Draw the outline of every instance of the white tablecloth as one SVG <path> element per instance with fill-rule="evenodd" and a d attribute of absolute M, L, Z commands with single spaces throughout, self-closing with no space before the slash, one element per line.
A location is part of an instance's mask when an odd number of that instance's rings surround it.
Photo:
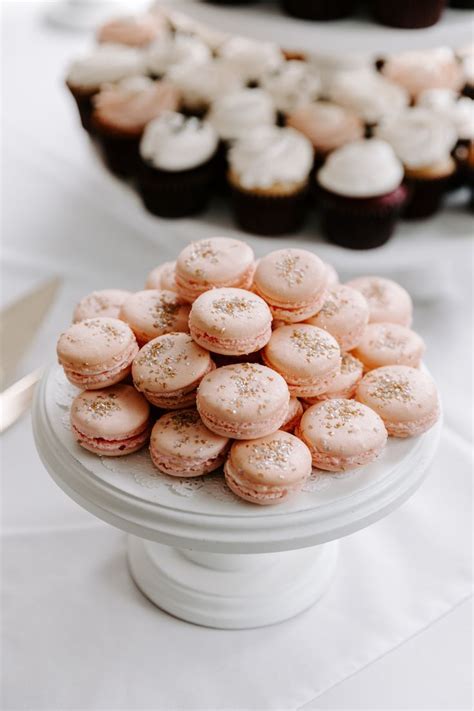
<path fill-rule="evenodd" d="M 48 478 L 36 455 L 27 417 L 2 437 L 4 593 L 4 708 L 13 709 L 284 708 L 470 708 L 469 667 L 470 602 L 469 534 L 471 401 L 472 227 L 465 212 L 455 203 L 441 217 L 418 225 L 404 225 L 388 246 L 370 253 L 353 254 L 318 241 L 316 221 L 293 244 L 308 245 L 336 265 L 343 276 L 378 271 L 399 279 L 413 291 L 416 301 L 416 326 L 428 343 L 427 363 L 440 384 L 444 402 L 446 430 L 428 481 L 408 504 L 383 522 L 344 540 L 337 581 L 320 606 L 283 625 L 257 631 L 221 632 L 193 627 L 163 614 L 143 599 L 130 582 L 124 563 L 122 534 L 99 523 L 64 496 Z M 162 222 L 146 214 L 132 191 L 105 172 L 81 129 L 62 81 L 66 60 L 84 44 L 83 38 L 53 30 L 41 22 L 43 8 L 36 3 L 16 2 L 4 6 L 3 197 L 3 296 L 6 303 L 55 272 L 63 276 L 62 292 L 32 348 L 18 366 L 18 375 L 53 359 L 57 332 L 68 323 L 74 302 L 90 289 L 108 286 L 139 289 L 149 268 L 175 254 L 191 238 L 233 231 L 220 204 L 199 221 Z M 265 239 L 252 239 L 256 251 L 261 254 L 273 243 Z"/>

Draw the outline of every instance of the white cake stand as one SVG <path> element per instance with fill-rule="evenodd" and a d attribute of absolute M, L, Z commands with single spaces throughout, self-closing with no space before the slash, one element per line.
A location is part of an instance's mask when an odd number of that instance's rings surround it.
<path fill-rule="evenodd" d="M 419 487 L 436 449 L 441 425 L 412 440 L 391 440 L 381 460 L 359 470 L 341 475 L 314 473 L 305 490 L 290 502 L 274 507 L 259 507 L 240 501 L 228 491 L 221 474 L 190 480 L 180 480 L 162 475 L 153 468 L 147 451 L 120 458 L 99 458 L 80 448 L 74 441 L 68 426 L 70 401 L 78 391 L 67 383 L 60 369 L 56 367 L 48 371 L 37 391 L 33 411 L 33 424 L 36 443 L 41 459 L 57 484 L 75 501 L 97 517 L 129 533 L 129 562 L 131 575 L 144 594 L 159 607 L 180 618 L 201 625 L 220 628 L 244 628 L 268 625 L 291 617 L 313 604 L 327 588 L 336 569 L 337 539 L 367 526 L 392 512 Z"/>

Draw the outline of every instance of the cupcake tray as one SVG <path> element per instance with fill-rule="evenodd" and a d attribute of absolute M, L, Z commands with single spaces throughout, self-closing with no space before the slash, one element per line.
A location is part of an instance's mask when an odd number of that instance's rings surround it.
<path fill-rule="evenodd" d="M 301 493 L 289 501 L 278 506 L 258 507 L 238 499 L 228 490 L 220 473 L 194 479 L 178 479 L 161 474 L 153 466 L 146 449 L 125 458 L 98 458 L 77 446 L 69 429 L 69 406 L 77 390 L 67 383 L 60 367 L 54 366 L 45 375 L 37 390 L 33 410 L 33 425 L 36 444 L 42 461 L 52 477 L 64 492 L 93 515 L 128 533 L 128 562 L 132 577 L 143 593 L 160 608 L 186 621 L 215 628 L 247 628 L 272 624 L 292 617 L 316 602 L 328 587 L 335 571 L 338 539 L 363 528 L 386 516 L 410 497 L 422 482 L 437 446 L 441 423 L 420 437 L 404 440 L 391 439 L 379 460 L 359 470 L 342 474 L 327 474 L 315 471 Z"/>

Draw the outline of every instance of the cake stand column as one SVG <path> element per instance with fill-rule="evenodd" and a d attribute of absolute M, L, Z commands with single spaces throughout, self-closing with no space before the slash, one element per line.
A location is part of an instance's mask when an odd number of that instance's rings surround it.
<path fill-rule="evenodd" d="M 262 626 L 286 620 L 306 609 L 319 599 L 326 590 L 334 574 L 337 555 L 337 541 L 308 548 L 268 554 L 233 554 L 211 553 L 172 547 L 133 536 L 128 537 L 128 556 L 130 572 L 139 589 L 157 606 L 175 616 L 192 623 L 215 628 L 240 629 Z"/>

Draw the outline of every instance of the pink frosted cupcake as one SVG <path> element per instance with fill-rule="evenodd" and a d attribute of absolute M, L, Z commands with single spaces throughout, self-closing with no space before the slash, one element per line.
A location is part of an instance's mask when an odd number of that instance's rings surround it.
<path fill-rule="evenodd" d="M 384 76 L 403 87 L 415 101 L 424 90 L 438 88 L 446 88 L 458 91 L 462 88 L 463 80 L 463 74 L 462 69 L 453 51 L 447 47 L 437 47 L 439 48 L 406 51 L 392 55 L 383 60 L 381 70 Z"/>
<path fill-rule="evenodd" d="M 139 144 L 146 125 L 164 111 L 174 111 L 178 108 L 180 99 L 178 91 L 170 83 L 154 81 L 143 75 L 123 80 L 117 84 L 104 86 L 94 98 L 94 107 L 91 118 L 92 126 L 101 146 L 107 166 L 115 173 L 122 176 L 132 175 L 136 172 L 139 161 Z"/>
<path fill-rule="evenodd" d="M 390 238 L 407 198 L 406 188 L 402 185 L 403 177 L 403 166 L 388 143 L 375 139 L 354 141 L 333 152 L 317 174 L 318 192 L 322 215 L 322 227 L 329 240 L 342 246 L 354 249 L 366 249 L 381 246 Z"/>
<path fill-rule="evenodd" d="M 140 48 L 145 47 L 155 40 L 161 37 L 167 36 L 169 32 L 169 25 L 164 16 L 156 12 L 146 14 L 126 16 L 112 19 L 103 24 L 97 32 L 96 37 L 99 43 L 110 43 Z"/>

